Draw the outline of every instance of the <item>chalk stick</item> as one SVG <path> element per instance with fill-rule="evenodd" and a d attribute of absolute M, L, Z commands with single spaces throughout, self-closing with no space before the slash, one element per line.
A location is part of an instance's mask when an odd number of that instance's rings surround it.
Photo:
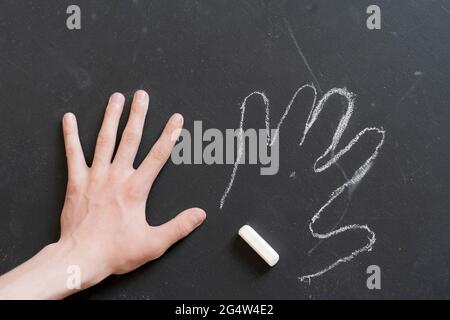
<path fill-rule="evenodd" d="M 238 233 L 243 240 L 254 250 L 258 253 L 258 254 L 269 266 L 273 267 L 277 263 L 279 259 L 279 255 L 252 227 L 248 225 L 244 225 L 244 226 L 240 228 Z"/>

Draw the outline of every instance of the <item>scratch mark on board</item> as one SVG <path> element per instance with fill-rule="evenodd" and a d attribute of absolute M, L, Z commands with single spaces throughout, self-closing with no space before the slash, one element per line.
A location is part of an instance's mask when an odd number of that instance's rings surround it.
<path fill-rule="evenodd" d="M 296 39 L 291 27 L 287 19 L 283 18 L 284 21 L 290 37 L 292 40 L 297 51 L 308 70 L 312 78 L 315 85 L 320 93 L 322 93 L 322 90 L 315 74 L 301 48 L 297 40 Z"/>
<path fill-rule="evenodd" d="M 396 105 L 398 106 L 412 94 L 417 87 L 417 86 L 422 79 L 423 73 L 420 71 L 415 71 L 414 74 L 417 78 L 412 84 L 409 88 L 401 97 L 398 101 Z"/>

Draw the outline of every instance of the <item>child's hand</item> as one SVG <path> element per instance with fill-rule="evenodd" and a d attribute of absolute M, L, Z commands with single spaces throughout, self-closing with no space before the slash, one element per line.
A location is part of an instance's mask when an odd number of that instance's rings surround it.
<path fill-rule="evenodd" d="M 65 202 L 61 218 L 61 236 L 59 241 L 45 248 L 28 262 L 0 278 L 0 284 L 11 284 L 5 279 L 15 280 L 20 279 L 21 269 L 23 273 L 30 269 L 26 264 L 35 265 L 35 269 L 39 269 L 45 260 L 54 275 L 52 279 L 63 283 L 54 284 L 59 290 L 42 294 L 35 292 L 25 295 L 19 290 L 12 290 L 17 296 L 49 298 L 62 297 L 72 293 L 64 288 L 68 276 L 67 267 L 71 265 L 79 266 L 81 273 L 81 289 L 85 288 L 97 283 L 111 274 L 119 274 L 128 272 L 151 260 L 158 258 L 173 244 L 186 236 L 202 223 L 206 216 L 203 210 L 195 208 L 187 209 L 170 221 L 160 226 L 154 227 L 147 224 L 145 215 L 146 201 L 153 182 L 169 157 L 183 124 L 183 117 L 178 114 L 172 115 L 160 137 L 137 170 L 132 167 L 140 143 L 149 100 L 147 93 L 143 91 L 137 91 L 134 97 L 128 122 L 124 131 L 116 154 L 113 159 L 117 130 L 125 99 L 122 94 L 116 93 L 111 96 L 97 141 L 92 167 L 86 165 L 78 134 L 76 119 L 73 114 L 65 114 L 63 121 L 63 129 L 68 165 L 68 182 Z M 15 287 L 10 285 L 11 290 L 21 286 L 20 280 Z"/>

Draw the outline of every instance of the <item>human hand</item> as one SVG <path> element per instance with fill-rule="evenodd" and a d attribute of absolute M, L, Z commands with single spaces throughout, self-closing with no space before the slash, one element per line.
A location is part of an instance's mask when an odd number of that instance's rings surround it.
<path fill-rule="evenodd" d="M 76 119 L 73 114 L 67 113 L 63 119 L 63 129 L 68 167 L 68 181 L 65 201 L 61 217 L 61 236 L 57 243 L 49 245 L 27 262 L 0 278 L 0 297 L 62 298 L 76 291 L 66 289 L 67 268 L 72 265 L 78 266 L 81 273 L 81 290 L 97 283 L 112 274 L 122 274 L 133 270 L 145 263 L 159 257 L 172 245 L 189 234 L 203 222 L 207 215 L 203 210 L 196 208 L 187 209 L 165 224 L 155 227 L 147 224 L 145 212 L 147 198 L 155 179 L 169 157 L 183 124 L 183 117 L 179 114 L 174 114 L 167 123 L 160 137 L 137 170 L 132 167 L 140 143 L 149 101 L 148 93 L 141 90 L 136 92 L 132 104 L 129 118 L 116 154 L 113 159 L 117 131 L 125 99 L 122 94 L 116 93 L 111 95 L 97 141 L 92 167 L 87 167 L 79 139 Z M 44 279 L 50 271 L 49 281 L 43 285 L 36 277 Z M 2 292 L 2 284 L 10 289 L 6 292 Z M 36 273 L 34 277 L 30 273 Z"/>
<path fill-rule="evenodd" d="M 179 114 L 174 114 L 169 120 L 160 137 L 137 170 L 132 167 L 140 143 L 149 101 L 148 94 L 142 90 L 135 93 L 128 122 L 122 136 L 121 141 L 113 161 L 112 160 L 116 139 L 117 130 L 124 103 L 124 96 L 118 93 L 113 94 L 106 109 L 104 120 L 97 141 L 93 163 L 90 169 L 86 165 L 78 136 L 76 119 L 73 114 L 65 114 L 63 122 L 63 127 L 68 165 L 68 183 L 65 202 L 61 218 L 61 243 L 71 243 L 77 250 L 90 251 L 101 256 L 101 260 L 108 273 L 119 274 L 131 271 L 148 261 L 158 258 L 173 244 L 186 236 L 202 223 L 206 216 L 203 210 L 196 208 L 189 209 L 181 213 L 174 219 L 158 227 L 148 226 L 145 215 L 146 201 L 153 182 L 168 159 L 183 123 L 183 117 Z"/>

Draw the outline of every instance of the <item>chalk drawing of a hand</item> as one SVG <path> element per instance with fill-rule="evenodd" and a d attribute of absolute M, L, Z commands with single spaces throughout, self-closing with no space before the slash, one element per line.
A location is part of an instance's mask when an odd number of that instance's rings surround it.
<path fill-rule="evenodd" d="M 365 245 L 355 249 L 349 254 L 336 259 L 333 263 L 323 267 L 315 272 L 299 276 L 300 281 L 309 281 L 313 278 L 318 277 L 333 269 L 339 265 L 350 261 L 362 253 L 371 251 L 376 240 L 376 235 L 368 225 L 352 224 L 334 228 L 328 232 L 320 232 L 316 230 L 315 224 L 322 216 L 326 215 L 328 207 L 349 188 L 351 188 L 360 182 L 368 172 L 377 157 L 385 139 L 385 132 L 384 128 L 368 127 L 363 129 L 341 149 L 337 148 L 343 134 L 352 116 L 355 102 L 354 95 L 345 88 L 333 88 L 317 100 L 317 91 L 313 84 L 306 84 L 297 89 L 293 95 L 278 123 L 272 136 L 270 134 L 270 101 L 264 92 L 254 91 L 245 98 L 241 105 L 241 114 L 238 138 L 238 149 L 237 156 L 230 179 L 220 200 L 220 210 L 224 207 L 236 177 L 244 149 L 243 133 L 247 103 L 248 99 L 261 99 L 265 107 L 265 127 L 267 134 L 267 143 L 271 145 L 278 139 L 280 129 L 298 95 L 306 90 L 312 90 L 314 94 L 310 112 L 307 118 L 299 144 L 300 148 L 309 136 L 310 130 L 314 125 L 320 114 L 326 105 L 329 98 L 335 95 L 340 96 L 346 101 L 346 108 L 335 130 L 330 143 L 323 153 L 316 159 L 312 167 L 315 173 L 321 173 L 337 163 L 341 157 L 351 150 L 361 137 L 369 133 L 375 133 L 379 138 L 377 143 L 369 157 L 359 165 L 350 178 L 332 191 L 327 200 L 316 212 L 312 213 L 309 223 L 309 230 L 314 238 L 325 240 L 346 232 L 359 231 L 367 233 L 368 241 Z"/>

